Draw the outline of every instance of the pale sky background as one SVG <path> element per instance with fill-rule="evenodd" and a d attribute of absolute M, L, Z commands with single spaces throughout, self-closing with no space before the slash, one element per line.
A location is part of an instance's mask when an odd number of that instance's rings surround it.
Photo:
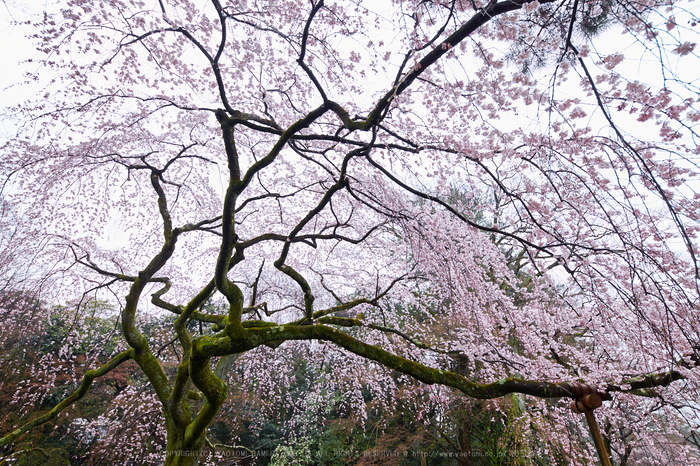
<path fill-rule="evenodd" d="M 12 136 L 16 128 L 7 109 L 38 94 L 42 88 L 41 83 L 21 84 L 26 72 L 37 73 L 43 79 L 49 78 L 50 72 L 43 71 L 35 64 L 21 62 L 37 55 L 31 41 L 24 36 L 32 32 L 31 28 L 13 23 L 29 19 L 40 20 L 43 11 L 56 6 L 57 0 L 46 0 L 34 2 L 27 0 L 3 0 L 0 10 L 0 60 L 3 64 L 0 76 L 0 141 Z M 653 86 L 662 85 L 659 63 L 654 50 L 646 50 L 629 34 L 621 34 L 621 28 L 612 28 L 595 38 L 594 46 L 603 53 L 622 52 L 627 59 L 616 68 L 617 72 L 631 80 L 637 79 Z M 700 86 L 700 61 L 695 53 L 682 57 L 669 53 L 662 56 L 666 64 L 681 80 Z M 671 31 L 666 38 L 672 39 L 674 35 L 679 44 L 685 41 L 700 42 L 697 32 L 684 27 L 688 24 L 690 16 L 675 15 L 679 26 Z M 636 122 L 636 118 L 617 114 L 615 118 L 625 130 L 649 137 L 649 124 L 642 125 Z M 600 112 L 591 106 L 585 109 L 589 114 L 590 125 L 600 131 L 608 132 L 607 125 Z M 572 80 L 566 85 L 556 88 L 556 96 L 561 97 L 581 93 L 577 81 Z M 511 123 L 515 126 L 524 124 L 538 125 L 538 115 L 526 115 L 530 109 Z M 687 6 L 700 14 L 700 4 L 689 2 Z M 666 82 L 671 89 L 679 84 Z M 542 73 L 551 73 L 551 67 L 547 67 Z M 593 71 L 594 66 L 589 59 L 589 65 Z M 666 30 L 658 19 L 661 30 Z M 687 89 L 682 94 L 689 95 Z"/>

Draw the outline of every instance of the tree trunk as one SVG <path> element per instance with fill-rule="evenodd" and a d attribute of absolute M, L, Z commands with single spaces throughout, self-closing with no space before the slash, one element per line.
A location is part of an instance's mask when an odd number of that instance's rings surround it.
<path fill-rule="evenodd" d="M 175 434 L 169 433 L 166 448 L 164 466 L 193 466 L 197 465 L 202 454 L 203 440 L 197 441 L 194 445 L 184 446 L 184 432 L 179 432 Z"/>
<path fill-rule="evenodd" d="M 458 424 L 457 440 L 461 455 L 458 456 L 458 462 L 459 466 L 474 466 L 470 455 L 472 449 L 471 442 L 471 432 L 472 430 L 471 421 L 463 408 L 456 416 L 456 421 Z"/>
<path fill-rule="evenodd" d="M 164 466 L 194 466 L 199 464 L 199 460 L 202 453 L 202 447 L 200 444 L 199 448 L 194 448 L 186 449 L 181 444 L 177 445 L 173 445 L 173 448 L 167 447 Z"/>

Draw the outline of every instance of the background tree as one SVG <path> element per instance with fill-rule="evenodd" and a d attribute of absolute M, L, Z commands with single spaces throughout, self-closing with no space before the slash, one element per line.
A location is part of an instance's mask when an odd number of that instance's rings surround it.
<path fill-rule="evenodd" d="M 37 47 L 26 85 L 41 92 L 6 114 L 17 130 L 2 146 L 2 194 L 11 208 L 42 228 L 36 248 L 38 271 L 51 276 L 57 298 L 72 299 L 80 316 L 90 298 L 112 299 L 118 308 L 124 350 L 109 359 L 99 352 L 75 391 L 48 413 L 15 427 L 0 442 L 8 447 L 34 427 L 48 421 L 86 394 L 93 381 L 133 359 L 148 380 L 150 393 L 143 393 L 144 406 L 158 406 L 164 449 L 147 451 L 168 465 L 194 464 L 205 454 L 226 454 L 206 437 L 231 392 L 226 375 L 242 360 L 262 377 L 281 367 L 280 349 L 305 341 L 339 353 L 334 368 L 350 384 L 361 372 L 373 375 L 372 389 L 389 400 L 396 389 L 395 373 L 451 388 L 470 398 L 493 399 L 516 393 L 547 399 L 578 396 L 582 384 L 612 400 L 606 410 L 610 450 L 626 461 L 628 445 L 651 461 L 699 461 L 688 442 L 659 447 L 660 430 L 648 429 L 630 411 L 660 413 L 662 419 L 689 419 L 689 429 L 697 429 L 697 363 L 700 358 L 697 161 L 697 86 L 684 72 L 694 61 L 695 16 L 681 3 L 649 1 L 505 1 L 309 2 L 131 1 L 98 3 L 70 0 L 47 6 L 40 19 L 24 24 Z M 533 400 L 528 416 L 547 411 L 557 426 L 550 441 L 567 444 L 568 408 Z M 629 38 L 629 56 L 654 58 L 639 82 L 639 65 L 608 44 Z M 175 316 L 167 331 L 150 332 L 148 308 Z M 349 406 L 360 410 L 366 400 L 343 388 Z M 212 296 L 223 297 L 227 310 L 222 313 L 205 305 Z M 257 385 L 272 396 L 285 387 Z"/>

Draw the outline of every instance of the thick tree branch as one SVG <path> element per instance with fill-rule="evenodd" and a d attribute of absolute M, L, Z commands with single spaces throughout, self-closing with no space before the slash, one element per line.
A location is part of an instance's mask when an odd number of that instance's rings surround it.
<path fill-rule="evenodd" d="M 194 342 L 193 351 L 200 358 L 220 356 L 249 350 L 260 345 L 275 341 L 304 340 L 321 340 L 331 342 L 355 354 L 412 377 L 426 384 L 440 384 L 460 390 L 466 396 L 479 399 L 493 399 L 512 393 L 520 393 L 542 398 L 578 398 L 596 390 L 578 382 L 545 382 L 528 380 L 512 377 L 485 384 L 476 383 L 457 373 L 436 369 L 391 353 L 379 347 L 365 343 L 331 327 L 316 324 L 298 326 L 294 325 L 268 326 L 261 328 L 249 328 L 246 337 L 235 342 L 226 337 L 215 338 L 201 337 Z M 663 373 L 642 375 L 628 380 L 622 385 L 608 384 L 607 389 L 608 394 L 615 392 L 622 393 L 668 385 L 674 381 L 686 378 L 676 370 Z"/>
<path fill-rule="evenodd" d="M 11 443 L 23 434 L 38 426 L 51 420 L 71 405 L 85 396 L 92 384 L 95 378 L 102 377 L 126 361 L 134 358 L 134 349 L 129 349 L 119 354 L 98 369 L 87 371 L 83 377 L 79 386 L 73 393 L 59 403 L 46 414 L 27 423 L 19 427 L 5 436 L 0 441 L 0 447 L 3 447 Z"/>

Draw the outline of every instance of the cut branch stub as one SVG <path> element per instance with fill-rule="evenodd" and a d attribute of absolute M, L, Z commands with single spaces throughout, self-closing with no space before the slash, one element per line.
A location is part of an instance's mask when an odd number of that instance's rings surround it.
<path fill-rule="evenodd" d="M 588 411 L 592 411 L 602 406 L 603 399 L 601 395 L 597 393 L 593 393 L 586 396 L 571 403 L 571 409 L 575 412 L 579 414 Z"/>
<path fill-rule="evenodd" d="M 589 395 L 596 394 L 603 400 L 609 400 L 611 396 L 607 393 L 601 393 L 595 385 L 584 384 L 577 382 L 571 382 L 567 384 L 569 388 L 570 396 L 575 400 L 581 400 Z"/>

